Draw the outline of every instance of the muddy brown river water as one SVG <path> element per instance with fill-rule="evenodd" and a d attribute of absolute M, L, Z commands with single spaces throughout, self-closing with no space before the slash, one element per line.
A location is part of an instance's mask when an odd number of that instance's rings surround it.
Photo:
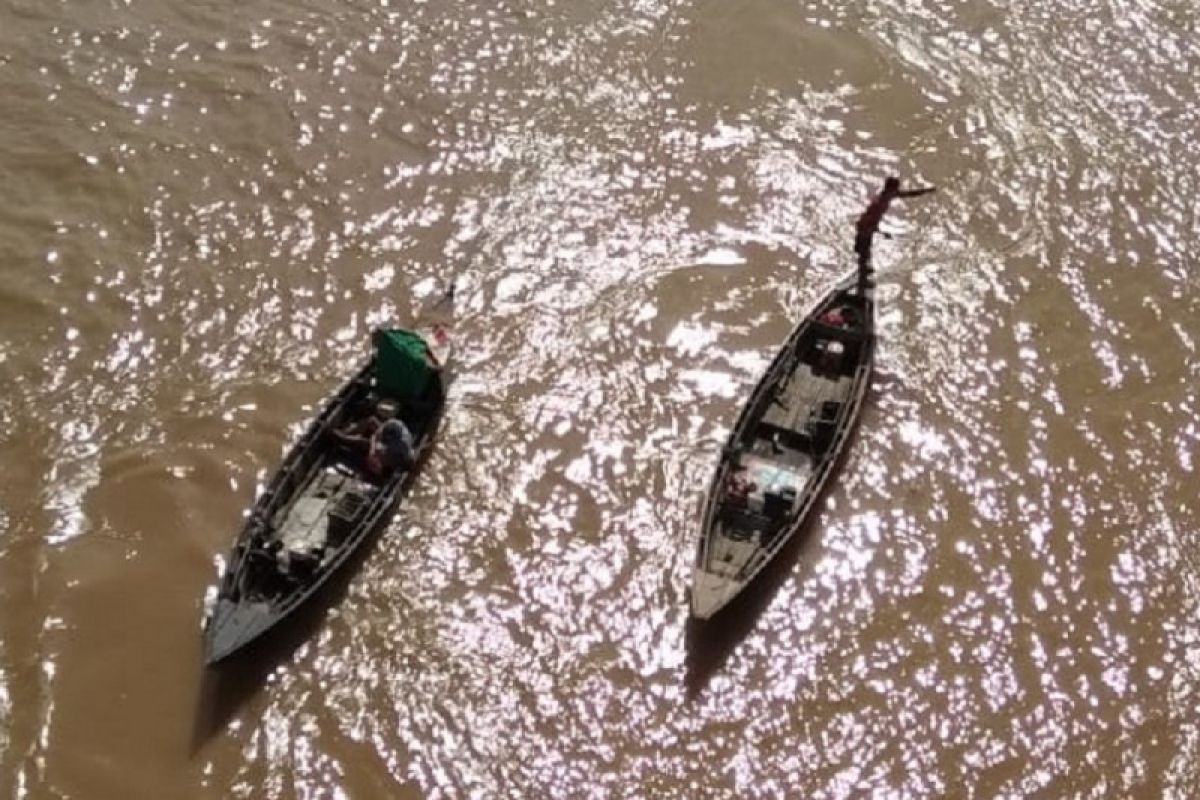
<path fill-rule="evenodd" d="M 1200 43 L 1196 6 L 1183 0 L 812 2 L 794 0 L 276 1 L 0 0 L 0 796 L 18 798 L 1189 798 L 1200 796 L 1200 549 L 1197 265 Z M 303 421 L 359 360 L 372 326 L 406 319 L 452 275 L 460 278 L 459 373 L 438 447 L 400 512 L 359 562 L 282 635 L 218 674 L 201 669 L 200 603 L 254 495 Z M 851 455 L 808 531 L 718 627 L 689 625 L 687 596 L 702 496 L 738 407 L 796 318 L 851 265 L 852 220 L 886 173 L 940 189 L 896 206 L 877 250 L 881 334 L 877 375 Z"/>

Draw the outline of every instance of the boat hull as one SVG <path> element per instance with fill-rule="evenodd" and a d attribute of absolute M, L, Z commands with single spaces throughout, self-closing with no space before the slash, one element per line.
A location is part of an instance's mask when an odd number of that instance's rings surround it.
<path fill-rule="evenodd" d="M 437 314 L 433 323 L 414 331 L 424 343 L 431 374 L 421 393 L 401 405 L 400 417 L 413 434 L 413 463 L 381 478 L 369 476 L 361 464 L 356 464 L 330 433 L 356 420 L 381 397 L 375 373 L 379 357 L 372 357 L 326 403 L 289 452 L 253 508 L 232 549 L 204 623 L 205 662 L 211 666 L 232 656 L 276 627 L 312 598 L 395 510 L 407 487 L 414 481 L 435 440 L 445 406 L 450 377 L 452 346 L 448 314 Z"/>
<path fill-rule="evenodd" d="M 796 326 L 756 386 L 730 434 L 706 496 L 691 593 L 691 613 L 698 619 L 710 618 L 737 597 L 800 530 L 834 474 L 860 416 L 873 371 L 875 345 L 873 289 L 859 290 L 850 276 L 825 295 Z"/>

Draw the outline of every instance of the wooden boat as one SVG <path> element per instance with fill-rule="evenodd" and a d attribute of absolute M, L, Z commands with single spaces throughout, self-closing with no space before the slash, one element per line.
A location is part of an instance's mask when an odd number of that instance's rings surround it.
<path fill-rule="evenodd" d="M 705 501 L 702 525 L 703 533 L 694 570 L 691 596 L 692 614 L 706 620 L 731 601 L 797 533 L 833 473 L 861 411 L 871 377 L 875 347 L 873 288 L 859 289 L 851 275 L 823 297 L 793 331 L 757 385 L 729 437 Z"/>
<path fill-rule="evenodd" d="M 393 511 L 402 492 L 415 478 L 418 468 L 433 443 L 445 403 L 449 379 L 453 288 L 427 312 L 427 324 L 415 330 L 387 329 L 373 332 L 374 352 L 368 361 L 330 398 L 290 451 L 257 501 L 236 540 L 214 595 L 207 598 L 204 631 L 205 660 L 210 665 L 227 658 L 277 625 L 310 597 Z M 370 415 L 380 399 L 399 401 L 398 417 L 412 433 L 414 464 L 371 474 L 362 458 L 350 453 L 331 433 Z"/>

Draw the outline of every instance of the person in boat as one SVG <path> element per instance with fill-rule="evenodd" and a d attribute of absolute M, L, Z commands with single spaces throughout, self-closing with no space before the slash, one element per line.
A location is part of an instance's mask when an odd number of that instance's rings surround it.
<path fill-rule="evenodd" d="M 362 469 L 368 477 L 383 478 L 396 468 L 410 469 L 415 460 L 413 437 L 406 425 L 398 418 L 399 404 L 393 400 L 383 399 L 378 402 L 372 411 L 362 418 L 341 429 L 335 429 L 330 432 L 334 440 L 353 455 L 356 467 Z"/>
<path fill-rule="evenodd" d="M 848 305 L 839 305 L 829 309 L 823 313 L 818 317 L 818 321 L 823 324 L 835 328 L 842 328 L 853 329 L 858 323 L 859 319 L 858 312 L 852 307 Z"/>
<path fill-rule="evenodd" d="M 888 176 L 885 181 L 882 191 L 874 197 L 856 222 L 856 233 L 854 245 L 858 266 L 858 283 L 860 291 L 868 287 L 873 271 L 871 264 L 871 248 L 874 235 L 880 232 L 879 227 L 893 200 L 898 199 L 918 197 L 935 191 L 936 187 L 927 187 L 910 190 L 902 190 L 900 179 L 894 176 Z M 891 239 L 890 233 L 882 232 L 885 237 Z"/>
<path fill-rule="evenodd" d="M 837 306 L 826 311 L 818 317 L 818 321 L 831 327 L 840 328 L 847 326 L 847 319 L 844 310 L 841 306 Z"/>
<path fill-rule="evenodd" d="M 377 477 L 383 477 L 398 469 L 411 469 L 415 462 L 414 445 L 413 437 L 407 426 L 399 418 L 393 417 L 383 421 L 372 437 L 366 463 L 368 474 Z"/>
<path fill-rule="evenodd" d="M 750 479 L 748 470 L 744 465 L 738 464 L 730 475 L 727 490 L 728 501 L 735 505 L 748 506 L 750 497 L 757 489 L 756 483 Z"/>

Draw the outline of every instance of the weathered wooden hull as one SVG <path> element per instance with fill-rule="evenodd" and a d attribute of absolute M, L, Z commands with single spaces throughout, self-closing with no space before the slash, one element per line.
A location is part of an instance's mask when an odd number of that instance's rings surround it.
<path fill-rule="evenodd" d="M 246 523 L 236 539 L 211 607 L 206 610 L 204 629 L 205 661 L 211 665 L 228 658 L 282 623 L 314 595 L 365 544 L 376 529 L 394 513 L 407 487 L 415 480 L 436 436 L 444 410 L 450 375 L 449 312 L 418 331 L 441 368 L 432 377 L 417 410 L 404 419 L 413 432 L 415 463 L 410 469 L 395 471 L 382 482 L 373 482 L 341 464 L 340 457 L 329 436 L 330 429 L 344 423 L 349 413 L 371 393 L 376 358 L 359 369 L 329 400 L 292 447 L 263 493 L 258 497 Z M 307 524 L 325 536 L 315 548 L 320 554 L 281 573 L 278 557 L 267 545 L 283 548 L 278 522 L 290 523 L 303 500 L 315 509 Z"/>
<path fill-rule="evenodd" d="M 208 665 L 226 659 L 278 625 L 313 596 L 368 539 L 371 533 L 396 510 L 400 496 L 416 476 L 424 456 L 432 445 L 441 417 L 442 407 L 432 417 L 417 444 L 417 466 L 410 470 L 396 473 L 379 486 L 359 518 L 338 545 L 321 562 L 310 578 L 270 599 L 248 597 L 234 590 L 239 568 L 243 568 L 249 540 L 256 533 L 255 520 L 271 515 L 272 491 L 279 491 L 289 464 L 305 462 L 307 449 L 324 448 L 321 441 L 330 421 L 337 418 L 337 410 L 347 398 L 352 398 L 354 382 L 372 369 L 369 363 L 360 373 L 338 392 L 292 449 L 271 485 L 258 499 L 246 525 L 240 533 L 217 596 L 216 603 L 205 626 L 205 658 Z M 320 468 L 321 460 L 319 455 L 313 468 Z"/>
<path fill-rule="evenodd" d="M 700 619 L 709 618 L 735 598 L 801 528 L 835 472 L 860 415 L 871 378 L 875 348 L 873 291 L 858 292 L 851 276 L 825 295 L 795 328 L 755 388 L 730 435 L 706 497 L 691 594 L 692 615 Z M 854 323 L 839 327 L 821 321 L 835 308 L 844 308 Z"/>

